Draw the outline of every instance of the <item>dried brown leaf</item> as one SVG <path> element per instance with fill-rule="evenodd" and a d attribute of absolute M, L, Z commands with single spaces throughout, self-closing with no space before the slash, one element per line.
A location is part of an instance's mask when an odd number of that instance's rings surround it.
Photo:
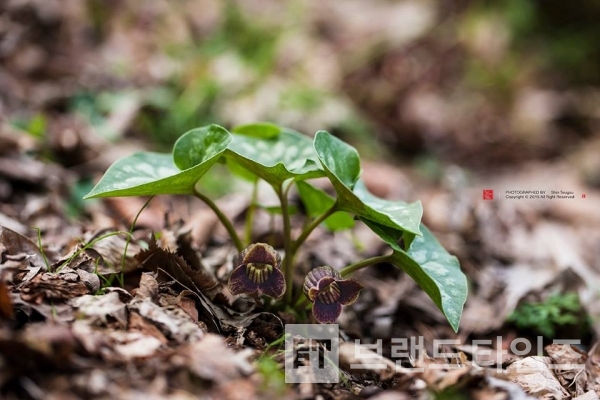
<path fill-rule="evenodd" d="M 206 327 L 204 324 L 194 321 L 191 316 L 178 306 L 173 306 L 169 305 L 165 306 L 158 305 L 146 299 L 140 299 L 136 298 L 130 302 L 128 306 L 129 310 L 137 312 L 138 314 L 154 324 L 166 337 L 174 339 L 179 343 L 188 343 L 200 340 L 206 334 Z"/>
<path fill-rule="evenodd" d="M 0 320 L 5 319 L 14 319 L 14 309 L 11 298 L 9 290 L 6 284 L 0 281 Z"/>
<path fill-rule="evenodd" d="M 552 360 L 552 366 L 558 379 L 562 386 L 566 388 L 572 396 L 580 396 L 584 394 L 587 386 L 587 376 L 585 373 L 585 364 L 587 360 L 587 354 L 577 349 L 577 347 L 566 344 L 553 343 L 544 348 Z"/>
<path fill-rule="evenodd" d="M 177 232 L 176 245 L 177 243 L 177 254 L 181 255 L 186 261 L 189 265 L 194 271 L 202 271 L 206 269 L 202 264 L 200 254 L 197 250 L 194 245 L 191 229 L 179 229 Z"/>
<path fill-rule="evenodd" d="M 46 269 L 46 264 L 44 256 L 37 245 L 30 239 L 16 232 L 5 227 L 0 226 L 0 242 L 6 249 L 7 254 L 15 256 L 20 255 L 25 255 L 30 265 L 42 269 Z"/>
<path fill-rule="evenodd" d="M 141 298 L 147 298 L 151 300 L 157 296 L 159 288 L 158 283 L 154 277 L 152 273 L 142 273 L 140 280 L 139 288 L 136 290 L 135 295 Z"/>
<path fill-rule="evenodd" d="M 551 360 L 549 357 L 541 357 L 535 356 L 525 358 L 514 363 L 509 366 L 506 371 L 509 378 L 523 388 L 525 392 L 538 398 L 551 399 L 560 399 L 569 396 L 568 392 L 563 388 L 550 368 Z"/>
<path fill-rule="evenodd" d="M 123 357 L 127 360 L 134 358 L 143 358 L 152 356 L 160 347 L 162 345 L 159 339 L 152 336 L 147 336 L 139 332 L 132 332 L 112 331 L 109 335 L 114 342 L 113 349 L 117 354 Z"/>
<path fill-rule="evenodd" d="M 158 247 L 155 240 L 151 240 L 149 249 L 141 251 L 135 258 L 141 263 L 144 269 L 157 273 L 158 268 L 163 269 L 171 275 L 179 282 L 187 286 L 195 288 L 212 298 L 216 293 L 220 291 L 219 284 L 213 277 L 201 270 L 194 270 L 188 264 L 180 255 Z"/>
<path fill-rule="evenodd" d="M 90 287 L 81 278 L 80 274 L 68 268 L 65 268 L 57 273 L 45 272 L 37 275 L 31 280 L 24 283 L 21 287 L 21 296 L 23 300 L 33 302 L 39 304 L 45 300 L 51 301 L 56 300 L 64 301 L 76 297 L 91 293 Z M 90 284 L 91 288 L 97 286 L 99 289 L 99 280 L 96 284 Z M 90 278 L 86 276 L 85 279 L 89 281 Z"/>
<path fill-rule="evenodd" d="M 392 378 L 397 374 L 409 373 L 409 370 L 401 367 L 392 361 L 382 356 L 376 352 L 363 345 L 353 342 L 342 342 L 339 348 L 339 356 L 340 368 L 354 374 L 357 373 L 374 373 L 378 375 L 380 379 L 384 381 Z"/>
<path fill-rule="evenodd" d="M 163 344 L 169 343 L 167 339 L 161 331 L 152 323 L 147 320 L 136 312 L 131 312 L 129 318 L 129 326 L 128 324 L 129 331 L 138 331 L 147 336 L 151 336 L 156 338 Z"/>
<path fill-rule="evenodd" d="M 596 342 L 592 347 L 588 353 L 586 362 L 585 367 L 588 383 L 588 389 L 592 389 L 600 391 L 600 342 Z"/>
<path fill-rule="evenodd" d="M 136 258 L 144 270 L 157 273 L 159 281 L 174 280 L 181 286 L 194 294 L 201 306 L 199 310 L 202 316 L 202 321 L 205 322 L 211 331 L 220 331 L 219 320 L 215 314 L 215 307 L 204 292 L 209 289 L 217 289 L 219 286 L 217 282 L 207 274 L 201 271 L 194 271 L 190 268 L 182 257 L 164 249 L 159 248 L 154 239 L 151 239 L 148 250 L 143 250 L 136 255 Z"/>
<path fill-rule="evenodd" d="M 191 371 L 197 376 L 203 379 L 215 382 L 220 385 L 247 375 L 253 372 L 253 368 L 248 361 L 248 357 L 252 352 L 245 351 L 235 352 L 227 347 L 222 337 L 212 334 L 207 334 L 202 340 L 192 344 L 186 348 L 182 348 L 181 354 L 185 356 L 188 361 L 188 365 Z"/>
<path fill-rule="evenodd" d="M 120 299 L 118 293 L 114 292 L 111 292 L 101 296 L 86 295 L 74 299 L 69 302 L 74 307 L 78 309 L 78 314 L 83 317 L 106 324 L 108 315 L 113 318 L 123 327 L 125 327 L 127 323 L 127 316 L 126 305 Z"/>

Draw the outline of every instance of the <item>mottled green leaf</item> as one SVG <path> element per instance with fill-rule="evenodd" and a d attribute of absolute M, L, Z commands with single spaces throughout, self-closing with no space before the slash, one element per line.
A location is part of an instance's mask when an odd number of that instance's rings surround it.
<path fill-rule="evenodd" d="M 215 125 L 192 130 L 183 135 L 176 143 L 174 147 L 173 155 L 148 152 L 139 152 L 119 160 L 110 166 L 98 184 L 83 198 L 104 197 L 153 195 L 164 194 L 192 194 L 196 183 L 218 160 L 223 154 L 231 139 L 230 135 L 225 129 Z"/>
<path fill-rule="evenodd" d="M 416 236 L 407 252 L 397 244 L 402 236 L 402 231 L 398 231 L 371 221 L 363 220 L 367 225 L 393 249 L 392 263 L 405 271 L 430 297 L 446 317 L 453 329 L 457 332 L 468 290 L 467 279 L 461 270 L 458 259 L 447 252 L 423 223 L 420 228 L 423 236 Z"/>
<path fill-rule="evenodd" d="M 237 134 L 232 134 L 232 140 L 228 147 L 225 156 L 274 186 L 278 186 L 286 180 L 291 178 L 301 180 L 325 176 L 314 152 L 310 138 L 292 130 L 284 129 L 277 136 L 269 139 L 259 138 Z"/>
<path fill-rule="evenodd" d="M 314 147 L 327 175 L 338 195 L 338 202 L 340 209 L 391 228 L 408 232 L 420 236 L 419 226 L 422 215 L 422 207 L 420 202 L 408 203 L 397 201 L 391 201 L 379 198 L 369 193 L 363 183 L 358 179 L 360 174 L 360 161 L 356 149 L 325 131 L 318 131 L 314 139 Z"/>
<path fill-rule="evenodd" d="M 176 166 L 181 170 L 185 170 L 210 161 L 218 161 L 214 158 L 221 155 L 231 141 L 231 135 L 227 130 L 220 126 L 214 124 L 190 130 L 182 135 L 175 143 L 173 149 L 173 159 Z"/>
<path fill-rule="evenodd" d="M 83 199 L 99 197 L 138 196 L 166 194 L 191 194 L 196 183 L 212 165 L 212 163 L 201 164 L 186 170 L 181 171 L 173 162 L 171 154 L 166 154 L 147 152 L 139 152 L 115 162 L 106 172 L 100 181 Z"/>

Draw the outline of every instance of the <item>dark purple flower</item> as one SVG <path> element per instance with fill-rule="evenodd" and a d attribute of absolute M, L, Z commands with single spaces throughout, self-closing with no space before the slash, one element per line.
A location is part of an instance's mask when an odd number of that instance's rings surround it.
<path fill-rule="evenodd" d="M 241 253 L 238 259 L 238 265 L 231 273 L 228 284 L 231 294 L 251 294 L 256 292 L 260 295 L 263 294 L 278 299 L 285 293 L 286 287 L 285 277 L 281 271 L 281 255 L 271 246 L 264 243 L 256 243 L 249 246 Z"/>
<path fill-rule="evenodd" d="M 303 289 L 305 294 L 313 303 L 313 314 L 316 320 L 320 323 L 334 323 L 341 313 L 342 305 L 348 305 L 353 303 L 358 297 L 360 291 L 364 286 L 359 282 L 353 279 L 343 279 L 338 271 L 331 267 L 327 266 L 323 266 L 314 269 L 309 272 L 305 279 Z"/>

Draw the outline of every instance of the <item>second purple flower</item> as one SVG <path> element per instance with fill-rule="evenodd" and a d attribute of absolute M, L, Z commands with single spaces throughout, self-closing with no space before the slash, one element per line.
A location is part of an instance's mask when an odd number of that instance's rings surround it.
<path fill-rule="evenodd" d="M 332 267 L 326 266 L 322 266 L 311 270 L 306 276 L 303 289 L 305 294 L 313 303 L 313 314 L 316 320 L 320 323 L 335 323 L 342 310 L 342 305 L 348 305 L 354 302 L 358 297 L 360 291 L 364 286 L 359 282 L 354 279 L 343 279 L 340 273 Z"/>

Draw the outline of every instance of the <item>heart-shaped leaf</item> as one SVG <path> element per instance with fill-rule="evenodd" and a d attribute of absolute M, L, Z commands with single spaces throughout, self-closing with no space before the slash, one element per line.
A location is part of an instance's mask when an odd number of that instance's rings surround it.
<path fill-rule="evenodd" d="M 325 176 L 314 152 L 310 138 L 297 132 L 287 129 L 282 129 L 278 135 L 268 139 L 236 134 L 232 134 L 232 140 L 227 149 L 225 156 L 274 186 L 278 186 L 286 180 L 292 178 L 296 180 L 301 180 Z"/>
<path fill-rule="evenodd" d="M 215 158 L 215 156 L 220 155 L 224 152 L 231 140 L 231 136 L 229 132 L 221 126 L 214 124 L 190 130 L 182 135 L 175 143 L 173 149 L 173 160 L 176 166 L 182 171 L 207 162 Z"/>
<path fill-rule="evenodd" d="M 406 272 L 430 297 L 446 317 L 453 329 L 457 332 L 468 289 L 467 280 L 461 269 L 457 258 L 449 254 L 441 245 L 429 230 L 422 223 L 420 229 L 423 235 L 415 237 L 407 252 L 397 244 L 404 232 L 391 229 L 385 226 L 366 220 L 362 220 L 393 249 L 392 263 Z"/>
<path fill-rule="evenodd" d="M 406 231 L 415 235 L 421 235 L 419 228 L 422 212 L 421 202 L 408 203 L 397 201 L 390 201 L 379 198 L 369 193 L 363 183 L 358 180 L 360 173 L 360 161 L 358 153 L 355 148 L 349 145 L 325 131 L 318 131 L 314 139 L 314 147 L 325 172 L 337 193 L 340 209 L 357 215 L 363 218 L 397 230 Z"/>
<path fill-rule="evenodd" d="M 322 190 L 316 188 L 305 182 L 296 182 L 299 194 L 309 216 L 315 218 L 321 215 L 331 207 L 335 203 L 335 199 L 330 196 Z M 324 224 L 328 229 L 332 231 L 348 229 L 354 226 L 355 221 L 351 215 L 345 212 L 336 212 L 324 220 Z"/>
<path fill-rule="evenodd" d="M 224 152 L 231 138 L 228 132 L 218 126 L 212 126 L 208 129 L 202 128 L 193 130 L 185 134 L 176 144 L 174 152 L 178 164 L 174 164 L 174 157 L 170 154 L 165 154 L 149 152 L 139 152 L 119 160 L 110 166 L 98 184 L 83 198 L 127 196 L 139 196 L 165 194 L 192 194 L 196 183 L 218 160 Z M 186 152 L 187 145 L 195 147 Z M 200 133 L 206 136 L 205 141 L 201 139 Z M 181 170 L 178 165 L 186 168 Z"/>

